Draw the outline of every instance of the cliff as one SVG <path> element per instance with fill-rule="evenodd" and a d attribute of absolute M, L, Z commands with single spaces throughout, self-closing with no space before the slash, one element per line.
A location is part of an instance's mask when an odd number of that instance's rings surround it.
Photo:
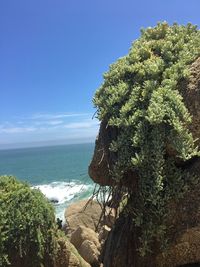
<path fill-rule="evenodd" d="M 181 40 L 187 46 L 190 41 L 185 37 L 183 28 L 176 26 L 170 27 L 164 23 L 152 29 L 148 29 L 130 50 L 129 55 L 117 62 L 104 77 L 104 83 L 97 92 L 95 102 L 98 109 L 98 114 L 101 124 L 92 161 L 89 167 L 90 177 L 101 186 L 110 186 L 115 193 L 119 191 L 126 196 L 127 200 L 107 238 L 102 254 L 102 261 L 105 267 L 165 267 L 192 266 L 187 264 L 200 264 L 200 181 L 199 177 L 200 169 L 200 160 L 197 148 L 200 144 L 200 50 L 198 44 L 193 51 L 196 56 L 192 56 L 185 66 L 188 74 L 182 76 L 180 68 L 184 63 L 179 64 L 179 71 L 174 75 L 178 60 L 177 51 L 172 47 L 165 51 L 158 47 L 167 42 L 174 42 L 173 31 L 182 35 Z M 151 65 L 151 71 L 147 70 L 147 60 L 157 61 L 159 56 L 167 66 L 159 65 L 157 75 L 150 73 L 155 66 Z M 183 140 L 184 130 L 188 135 L 187 142 L 191 144 L 190 148 L 185 146 L 186 156 L 182 154 L 180 147 Z M 153 88 L 151 93 L 145 92 L 147 81 L 153 81 Z M 178 134 L 178 126 L 173 126 L 171 121 L 175 120 L 176 114 L 182 128 Z M 162 162 L 157 177 L 154 167 L 162 158 Z M 142 48 L 145 52 L 144 59 L 136 59 Z M 133 141 L 145 134 L 137 147 Z M 169 59 L 164 57 L 165 52 L 170 54 L 172 61 L 169 65 Z M 168 87 L 162 96 L 160 85 Z M 135 116 L 140 112 L 139 118 L 133 128 Z M 147 251 L 141 249 L 141 244 L 145 245 L 145 241 L 147 245 Z M 175 80 L 175 87 L 166 85 L 170 83 Z M 149 95 L 142 103 L 141 99 L 145 94 Z M 177 101 L 172 104 L 171 96 L 175 99 L 178 95 Z M 118 201 L 114 193 L 112 203 Z M 167 138 L 175 132 L 174 139 Z M 163 138 L 159 144 L 163 148 L 159 150 L 158 141 Z M 168 81 L 162 82 L 163 77 L 167 77 Z M 200 41 L 198 29 L 195 33 Z M 118 84 L 124 82 L 123 89 Z M 138 131 L 138 125 L 142 122 L 142 126 Z M 144 67 L 145 73 L 138 73 L 143 70 Z M 159 95 L 153 93 L 159 90 Z M 185 115 L 180 115 L 182 109 Z M 149 248 L 148 245 L 149 239 L 151 239 Z M 135 213 L 142 216 L 136 217 Z M 138 223 L 137 218 L 142 219 Z M 172 58 L 177 56 L 176 61 Z M 155 99 L 156 103 L 151 105 Z M 167 108 L 170 102 L 170 109 Z M 165 165 L 167 169 L 164 173 Z M 181 52 L 183 48 L 179 47 Z"/>

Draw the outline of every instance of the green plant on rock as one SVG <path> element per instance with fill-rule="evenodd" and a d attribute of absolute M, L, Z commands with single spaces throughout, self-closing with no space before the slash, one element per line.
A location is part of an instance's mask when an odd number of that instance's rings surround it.
<path fill-rule="evenodd" d="M 6 267 L 7 266 L 15 266 L 38 267 L 47 266 L 52 267 L 56 249 L 56 228 L 54 210 L 52 206 L 40 191 L 36 189 L 31 189 L 27 184 L 17 181 L 14 177 L 8 176 L 0 176 L 0 266 Z"/>
<path fill-rule="evenodd" d="M 200 33 L 196 26 L 189 24 L 185 26 L 175 24 L 171 26 L 165 23 L 158 23 L 156 27 L 142 30 L 140 38 L 134 42 L 127 56 L 121 58 L 115 63 L 111 65 L 109 70 L 104 76 L 104 82 L 95 94 L 94 103 L 97 108 L 97 117 L 101 120 L 107 121 L 108 125 L 118 129 L 118 137 L 110 144 L 110 149 L 117 154 L 117 161 L 112 172 L 116 182 L 120 187 L 125 174 L 132 169 L 137 170 L 139 175 L 138 185 L 139 189 L 131 212 L 135 225 L 141 229 L 140 241 L 141 245 L 139 249 L 142 256 L 150 251 L 153 240 L 162 240 L 166 231 L 165 220 L 167 203 L 173 198 L 180 198 L 187 187 L 187 175 L 178 169 L 175 164 L 176 159 L 185 161 L 199 154 L 192 135 L 187 127 L 191 122 L 191 117 L 184 103 L 180 86 L 180 81 L 189 77 L 189 65 L 200 56 Z M 169 152 L 172 147 L 174 152 L 173 158 Z M 129 196 L 134 193 L 127 188 Z"/>

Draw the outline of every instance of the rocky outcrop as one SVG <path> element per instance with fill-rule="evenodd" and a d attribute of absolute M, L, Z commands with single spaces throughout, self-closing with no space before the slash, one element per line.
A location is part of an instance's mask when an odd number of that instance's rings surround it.
<path fill-rule="evenodd" d="M 90 242 L 94 243 L 94 244 L 99 250 L 100 246 L 98 239 L 98 234 L 91 229 L 83 226 L 79 226 L 72 234 L 70 240 L 73 245 L 78 249 L 80 248 L 82 244 L 85 240 L 89 240 Z"/>
<path fill-rule="evenodd" d="M 84 226 L 95 231 L 97 226 L 98 225 L 100 216 L 102 211 L 100 206 L 97 201 L 90 201 L 88 204 L 88 200 L 81 200 L 83 201 L 79 201 L 72 204 L 66 209 L 65 214 L 65 218 L 67 222 L 67 234 L 69 235 L 74 231 L 80 226 Z"/>
<path fill-rule="evenodd" d="M 111 140 L 117 135 L 117 130 L 112 128 L 108 126 L 106 121 L 102 121 L 101 125 L 100 126 L 99 134 L 96 140 L 95 146 L 95 150 L 93 156 L 93 158 L 88 170 L 90 177 L 92 177 L 93 181 L 101 185 L 110 185 L 113 183 L 112 178 L 109 170 L 113 168 L 112 167 L 115 157 L 114 153 L 110 152 L 109 148 Z"/>
<path fill-rule="evenodd" d="M 187 263 L 199 263 L 199 267 L 200 265 L 200 228 L 198 227 L 194 227 L 196 228 L 191 228 L 186 231 L 177 239 L 175 244 L 168 250 L 157 257 L 157 264 L 160 266 L 167 267 L 186 266 Z"/>
<path fill-rule="evenodd" d="M 88 262 L 92 267 L 98 267 L 100 264 L 99 260 L 100 250 L 100 244 L 98 238 L 98 234 L 91 229 L 87 228 L 83 226 L 80 226 L 72 233 L 70 241 L 75 246 L 82 258 Z"/>
<path fill-rule="evenodd" d="M 116 161 L 117 155 L 109 150 L 111 140 L 115 139 L 117 135 L 117 129 L 112 127 L 108 125 L 107 121 L 103 120 L 100 125 L 99 133 L 96 140 L 95 145 L 95 149 L 92 160 L 89 166 L 88 170 L 89 174 L 93 181 L 101 185 L 112 185 L 114 182 L 111 176 L 110 171 L 113 167 L 114 162 Z M 189 111 L 192 116 L 192 123 L 188 126 L 193 136 L 196 141 L 196 145 L 200 147 L 200 58 L 199 58 L 191 65 L 190 70 L 191 75 L 188 81 L 182 80 L 179 85 L 181 94 L 182 94 L 185 103 Z M 132 179 L 132 181 L 137 180 L 138 176 L 136 170 L 130 173 L 126 173 L 124 181 L 127 185 Z M 174 154 L 173 147 L 168 149 L 169 154 Z"/>
<path fill-rule="evenodd" d="M 80 255 L 89 263 L 90 263 L 92 267 L 99 267 L 100 265 L 99 258 L 100 252 L 98 248 L 96 247 L 94 243 L 89 240 L 85 240 L 81 245 L 80 249 L 79 250 Z"/>
<path fill-rule="evenodd" d="M 74 246 L 65 238 L 60 238 L 58 241 L 58 249 L 56 259 L 55 267 L 91 267 L 79 254 Z"/>
<path fill-rule="evenodd" d="M 137 232 L 130 217 L 122 213 L 116 221 L 111 231 L 109 231 L 102 255 L 104 267 L 120 267 L 124 266 L 131 267 L 167 267 L 190 266 L 190 264 L 200 263 L 200 182 L 192 187 L 188 193 L 179 201 L 175 201 L 169 205 L 170 215 L 167 222 L 168 228 L 167 234 L 170 240 L 169 248 L 162 253 L 159 248 L 159 244 L 155 244 L 152 256 L 143 258 L 139 257 L 137 251 L 138 247 Z M 100 127 L 99 135 L 96 141 L 96 145 L 93 158 L 89 168 L 90 177 L 97 183 L 101 185 L 113 185 L 113 181 L 110 173 L 117 156 L 109 151 L 109 147 L 111 139 L 116 138 L 117 130 L 107 125 L 107 121 L 102 121 Z M 195 144 L 200 145 L 200 57 L 191 65 L 190 70 L 191 75 L 189 81 L 183 81 L 179 84 L 181 93 L 185 103 L 192 117 L 192 123 L 188 126 L 194 138 L 198 138 Z M 200 159 L 197 157 L 188 161 L 179 163 L 181 167 L 190 174 L 191 180 L 194 175 L 200 175 Z M 125 175 L 126 177 L 123 181 L 126 187 L 128 183 L 129 188 L 136 190 L 134 182 L 138 180 L 137 171 L 131 171 Z M 175 155 L 173 149 L 168 151 L 170 157 Z"/>
<path fill-rule="evenodd" d="M 115 221 L 116 217 L 116 213 L 113 208 L 105 207 L 105 213 L 102 217 L 102 210 L 100 206 L 97 201 L 82 200 L 71 205 L 66 209 L 65 215 L 67 223 L 67 226 L 65 230 L 68 237 L 69 237 L 71 244 L 73 244 L 82 258 L 87 262 L 93 267 L 99 267 L 101 262 L 100 261 L 100 256 L 101 248 L 105 241 L 111 228 Z"/>

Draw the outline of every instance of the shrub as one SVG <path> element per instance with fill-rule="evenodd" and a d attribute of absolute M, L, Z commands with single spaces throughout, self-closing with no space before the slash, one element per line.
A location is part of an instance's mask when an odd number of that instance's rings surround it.
<path fill-rule="evenodd" d="M 53 266 L 53 260 L 56 247 L 55 237 L 56 233 L 54 210 L 52 206 L 39 190 L 30 188 L 27 184 L 17 181 L 14 177 L 8 176 L 1 176 L 0 179 L 0 266 L 30 267 Z"/>
<path fill-rule="evenodd" d="M 176 167 L 174 158 L 168 154 L 169 148 L 173 148 L 174 153 L 181 161 L 185 161 L 199 154 L 192 135 L 187 127 L 191 122 L 191 117 L 184 103 L 180 86 L 180 80 L 189 78 L 189 65 L 200 56 L 200 33 L 196 26 L 189 24 L 185 26 L 175 24 L 171 26 L 165 23 L 158 23 L 156 27 L 141 30 L 141 37 L 134 42 L 127 56 L 121 58 L 115 63 L 111 65 L 109 70 L 104 76 L 104 81 L 102 85 L 97 91 L 94 98 L 94 103 L 97 108 L 97 115 L 100 120 L 107 121 L 110 126 L 118 129 L 118 137 L 110 143 L 110 149 L 117 154 L 117 160 L 111 174 L 120 188 L 127 172 L 133 169 L 138 171 L 139 176 L 137 196 L 128 188 L 126 189 L 130 198 L 134 199 L 131 213 L 135 226 L 140 229 L 140 252 L 142 256 L 149 251 L 152 240 L 164 240 L 163 236 L 166 230 L 166 226 L 164 222 L 166 214 L 166 206 L 172 198 L 179 198 L 187 186 L 186 175 Z"/>

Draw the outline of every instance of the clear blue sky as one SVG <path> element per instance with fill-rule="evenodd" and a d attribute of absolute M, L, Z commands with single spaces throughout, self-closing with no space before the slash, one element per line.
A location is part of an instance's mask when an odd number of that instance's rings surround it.
<path fill-rule="evenodd" d="M 95 91 L 102 82 L 102 75 L 108 68 L 109 64 L 127 53 L 132 41 L 140 36 L 140 27 L 154 26 L 158 21 L 165 20 L 170 23 L 177 22 L 183 24 L 189 22 L 200 25 L 200 18 L 199 14 L 200 0 L 142 0 L 138 1 L 130 0 L 40 0 L 0 0 L 0 7 L 0 144 L 0 148 L 11 147 L 16 143 L 29 146 L 32 142 L 36 144 L 49 143 L 53 140 L 71 142 L 94 141 L 98 126 L 97 121 L 91 119 L 94 110 L 92 100 Z"/>

